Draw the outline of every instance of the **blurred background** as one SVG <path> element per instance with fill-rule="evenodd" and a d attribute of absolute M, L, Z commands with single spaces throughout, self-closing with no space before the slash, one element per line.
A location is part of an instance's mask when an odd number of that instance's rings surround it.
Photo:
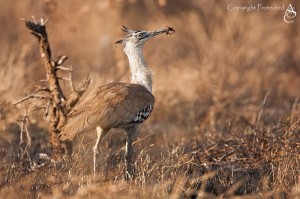
<path fill-rule="evenodd" d="M 89 74 L 93 81 L 85 95 L 97 86 L 114 81 L 130 81 L 128 62 L 120 46 L 115 46 L 114 42 L 125 35 L 121 30 L 122 24 L 133 30 L 154 30 L 170 26 L 177 32 L 170 36 L 159 36 L 144 45 L 144 56 L 154 75 L 153 93 L 156 98 L 155 109 L 151 116 L 140 129 L 142 138 L 147 138 L 147 144 L 154 144 L 157 150 L 170 150 L 171 145 L 184 145 L 188 146 L 192 143 L 212 143 L 229 138 L 235 133 L 243 135 L 248 133 L 249 123 L 259 128 L 277 127 L 296 120 L 299 114 L 300 80 L 300 41 L 299 37 L 300 21 L 298 15 L 292 23 L 287 23 L 282 19 L 290 2 L 293 7 L 300 8 L 299 1 L 290 1 L 186 0 L 79 0 L 68 1 L 48 0 L 2 1 L 0 11 L 0 148 L 2 157 L 7 157 L 19 141 L 19 128 L 17 120 L 24 112 L 24 106 L 15 107 L 13 103 L 32 91 L 34 84 L 45 78 L 45 74 L 40 58 L 37 41 L 26 28 L 21 18 L 31 19 L 31 15 L 38 19 L 42 17 L 49 19 L 47 29 L 54 58 L 65 54 L 70 58 L 64 65 L 74 67 L 75 87 Z M 38 150 L 43 146 L 47 146 L 47 124 L 40 113 L 32 117 L 29 130 Z M 247 6 L 261 4 L 265 6 L 282 6 L 285 10 L 237 12 L 227 10 L 230 3 L 236 6 Z M 68 84 L 62 82 L 66 93 L 68 93 Z M 110 147 L 112 140 L 107 138 L 106 146 Z"/>
<path fill-rule="evenodd" d="M 185 134 L 197 131 L 204 126 L 213 130 L 226 121 L 218 119 L 220 115 L 230 112 L 245 117 L 251 121 L 255 121 L 256 113 L 266 94 L 270 92 L 267 105 L 271 113 L 267 115 L 278 120 L 290 113 L 286 112 L 298 97 L 300 52 L 299 47 L 299 19 L 290 24 L 283 22 L 284 10 L 274 11 L 235 12 L 227 10 L 228 5 L 243 6 L 257 5 L 261 1 L 205 1 L 162 0 L 144 1 L 140 0 L 62 1 L 51 0 L 27 1 L 15 1 L 1 2 L 0 22 L 1 26 L 0 57 L 1 127 L 2 133 L 7 131 L 7 126 L 16 119 L 8 113 L 13 107 L 8 108 L 10 104 L 24 96 L 31 88 L 34 83 L 46 77 L 40 60 L 37 42 L 28 32 L 20 18 L 30 19 L 33 15 L 37 20 L 41 17 L 49 19 L 47 26 L 49 38 L 54 56 L 67 55 L 69 59 L 66 65 L 74 67 L 75 85 L 88 75 L 92 77 L 91 89 L 99 85 L 115 81 L 130 81 L 128 62 L 121 48 L 114 45 L 114 41 L 125 35 L 121 30 L 122 24 L 132 29 L 154 30 L 167 26 L 176 28 L 176 33 L 170 37 L 161 36 L 144 45 L 144 53 L 147 61 L 154 73 L 154 85 L 153 92 L 157 99 L 156 108 L 150 122 L 156 128 L 162 127 L 164 132 L 180 131 Z M 261 5 L 270 6 L 289 6 L 287 1 L 272 1 Z M 300 3 L 294 2 L 293 7 Z"/>

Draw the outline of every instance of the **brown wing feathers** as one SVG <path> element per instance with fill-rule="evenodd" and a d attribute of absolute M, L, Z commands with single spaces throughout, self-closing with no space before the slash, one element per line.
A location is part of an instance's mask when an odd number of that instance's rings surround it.
<path fill-rule="evenodd" d="M 105 129 L 122 127 L 124 125 L 129 125 L 142 122 L 148 117 L 154 106 L 154 97 L 147 89 L 140 85 L 125 83 L 111 83 L 97 88 L 83 101 L 78 104 L 68 115 L 67 121 L 61 133 L 61 140 L 65 141 L 72 140 L 78 133 L 90 130 L 98 126 Z"/>

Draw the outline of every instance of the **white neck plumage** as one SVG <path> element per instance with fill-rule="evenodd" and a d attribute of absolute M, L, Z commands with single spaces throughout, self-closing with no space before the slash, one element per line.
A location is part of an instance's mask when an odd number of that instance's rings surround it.
<path fill-rule="evenodd" d="M 139 84 L 143 86 L 151 93 L 152 93 L 152 73 L 150 69 L 148 67 L 144 59 L 142 52 L 142 46 L 136 46 L 135 47 L 133 43 L 127 43 L 125 47 L 124 46 L 124 51 L 128 58 L 131 72 L 131 83 Z"/>

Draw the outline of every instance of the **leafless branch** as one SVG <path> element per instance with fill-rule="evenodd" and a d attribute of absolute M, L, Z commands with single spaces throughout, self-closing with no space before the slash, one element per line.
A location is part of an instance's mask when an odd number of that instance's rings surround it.
<path fill-rule="evenodd" d="M 44 117 L 44 121 L 46 119 L 49 114 L 49 110 L 51 105 L 51 101 L 50 99 L 47 103 L 45 112 Z"/>
<path fill-rule="evenodd" d="M 57 75 L 57 71 L 56 67 L 64 63 L 67 58 L 66 56 L 60 56 L 56 62 L 52 58 L 52 54 L 45 25 L 47 21 L 42 18 L 37 22 L 33 17 L 34 21 L 25 20 L 25 25 L 38 40 L 40 50 L 40 54 L 42 59 L 43 65 L 46 72 L 46 80 L 49 84 L 49 87 L 51 98 L 47 98 L 50 102 L 51 105 L 47 105 L 46 109 L 51 116 L 49 126 L 49 134 L 50 142 L 52 146 L 52 156 L 56 159 L 61 156 L 61 144 L 58 137 L 60 130 L 59 126 L 60 126 L 65 122 L 66 112 L 65 105 L 64 107 L 65 101 L 65 97 L 61 88 Z M 36 95 L 32 95 L 30 98 Z"/>
<path fill-rule="evenodd" d="M 75 92 L 75 88 L 73 82 L 73 75 L 71 74 L 73 74 L 71 70 L 69 73 L 69 80 L 70 88 L 72 92 Z"/>
<path fill-rule="evenodd" d="M 31 138 L 27 127 L 27 123 L 30 122 L 29 118 L 27 114 L 27 110 L 25 110 L 25 112 L 23 118 L 17 121 L 21 122 L 21 123 L 20 127 L 21 125 L 20 138 L 20 144 L 22 152 L 22 155 L 26 152 L 31 145 Z M 25 143 L 24 138 L 24 133 L 26 137 L 26 145 L 27 146 L 23 147 L 23 143 Z"/>
<path fill-rule="evenodd" d="M 72 67 L 68 68 L 62 66 L 68 58 L 68 57 L 64 55 L 60 56 L 56 59 L 52 59 L 52 53 L 49 42 L 45 24 L 46 24 L 48 20 L 41 19 L 37 21 L 33 16 L 33 21 L 22 19 L 25 23 L 25 25 L 30 31 L 38 40 L 40 52 L 41 57 L 46 74 L 46 79 L 40 81 L 49 83 L 49 88 L 39 88 L 29 95 L 20 100 L 15 103 L 15 105 L 34 98 L 38 99 L 47 100 L 42 102 L 45 104 L 36 106 L 33 111 L 43 109 L 45 110 L 44 119 L 50 115 L 49 119 L 49 135 L 50 143 L 52 147 L 52 157 L 55 159 L 62 157 L 62 152 L 63 148 L 59 139 L 59 134 L 61 129 L 64 124 L 68 113 L 79 100 L 79 99 L 86 90 L 90 82 L 90 78 L 88 77 L 84 80 L 81 86 L 77 89 L 74 88 L 72 73 L 73 69 Z M 70 85 L 71 93 L 69 97 L 65 97 L 65 96 L 60 85 L 60 80 L 65 80 L 69 81 Z M 59 70 L 70 72 L 68 77 L 58 77 L 57 72 Z M 27 130 L 23 126 L 22 132 Z M 43 94 L 39 94 L 39 92 L 44 92 Z"/>
<path fill-rule="evenodd" d="M 73 106 L 74 107 L 79 100 L 80 98 L 87 89 L 90 83 L 90 79 L 91 80 L 89 76 L 87 76 L 84 80 L 81 85 L 78 89 L 75 89 L 72 82 L 72 78 L 70 81 L 70 85 L 72 92 L 68 99 L 66 103 L 66 107 L 69 112 Z"/>
<path fill-rule="evenodd" d="M 72 67 L 70 68 L 59 66 L 55 68 L 66 71 L 73 71 Z"/>
<path fill-rule="evenodd" d="M 14 103 L 14 105 L 16 105 L 21 103 L 27 100 L 36 98 L 37 99 L 53 99 L 49 96 L 39 95 L 36 94 L 40 92 L 45 92 L 50 93 L 50 90 L 47 88 L 41 88 L 34 91 L 34 92 L 27 96 Z"/>
<path fill-rule="evenodd" d="M 63 65 L 63 63 L 69 58 L 67 56 L 63 55 L 61 56 L 59 56 L 57 60 L 56 62 L 55 60 L 55 67 L 57 68 L 62 65 Z"/>
<path fill-rule="evenodd" d="M 43 79 L 41 80 L 39 81 L 41 82 L 48 82 L 48 79 Z"/>

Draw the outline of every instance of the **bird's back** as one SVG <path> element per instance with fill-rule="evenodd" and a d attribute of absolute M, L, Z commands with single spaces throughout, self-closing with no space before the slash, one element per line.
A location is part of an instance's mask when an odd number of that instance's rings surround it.
<path fill-rule="evenodd" d="M 155 100 L 153 95 L 144 87 L 138 84 L 122 83 L 111 83 L 96 88 L 68 114 L 66 123 L 61 132 L 61 141 L 71 141 L 79 133 L 91 130 L 98 126 L 103 129 L 117 128 L 128 127 L 142 122 L 147 119 L 153 108 Z"/>

